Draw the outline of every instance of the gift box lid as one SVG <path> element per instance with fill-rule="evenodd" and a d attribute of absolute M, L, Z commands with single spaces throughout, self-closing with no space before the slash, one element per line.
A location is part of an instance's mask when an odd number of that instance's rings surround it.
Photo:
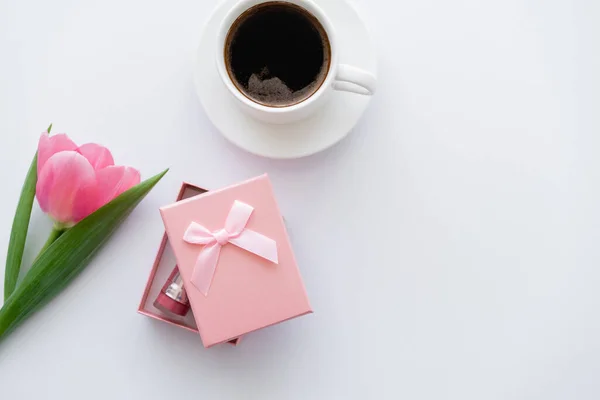
<path fill-rule="evenodd" d="M 170 243 L 173 249 L 203 344 L 208 347 L 234 339 L 253 331 L 312 312 L 287 233 L 267 174 L 223 189 L 208 192 L 161 208 L 161 214 Z"/>

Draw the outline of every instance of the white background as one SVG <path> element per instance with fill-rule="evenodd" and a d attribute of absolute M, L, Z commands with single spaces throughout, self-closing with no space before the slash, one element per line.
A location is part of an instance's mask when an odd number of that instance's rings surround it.
<path fill-rule="evenodd" d="M 56 132 L 68 132 L 77 142 L 98 141 L 111 148 L 118 162 L 137 166 L 146 177 L 170 166 L 171 171 L 131 216 L 89 267 L 67 290 L 0 344 L 0 386 L 3 399 L 264 399 L 600 399 L 600 159 L 600 28 L 600 3 L 595 0 L 482 0 L 356 1 L 373 33 L 379 55 L 380 90 L 357 127 L 342 143 L 323 153 L 296 161 L 273 161 L 252 156 L 230 145 L 210 124 L 199 105 L 192 83 L 192 63 L 201 28 L 216 1 L 60 0 L 50 1 L 6 0 L 0 1 L 0 180 L 0 259 L 4 259 L 15 205 L 40 132 L 52 121 Z M 135 313 L 163 230 L 157 207 L 172 202 L 183 179 L 214 189 L 267 171 L 271 175 L 315 313 L 246 337 L 238 348 L 226 346 L 205 350 L 197 336 Z M 49 221 L 36 209 L 32 219 L 26 262 L 30 262 L 49 231 Z"/>

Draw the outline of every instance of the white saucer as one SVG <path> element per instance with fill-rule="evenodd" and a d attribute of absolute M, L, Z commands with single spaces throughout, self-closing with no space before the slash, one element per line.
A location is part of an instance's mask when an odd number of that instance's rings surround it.
<path fill-rule="evenodd" d="M 194 79 L 197 93 L 208 117 L 220 132 L 230 141 L 248 152 L 265 157 L 283 159 L 297 158 L 313 154 L 332 146 L 346 136 L 357 122 L 369 103 L 371 97 L 345 92 L 334 91 L 328 102 L 319 112 L 307 119 L 293 124 L 283 125 L 274 125 L 256 120 L 244 114 L 219 77 L 214 58 L 218 27 L 225 14 L 238 0 L 224 0 L 217 7 L 206 23 L 199 45 L 194 73 Z M 317 3 L 329 17 L 336 31 L 339 49 L 339 62 L 352 65 L 376 74 L 376 57 L 369 33 L 355 8 L 347 0 L 324 0 Z"/>

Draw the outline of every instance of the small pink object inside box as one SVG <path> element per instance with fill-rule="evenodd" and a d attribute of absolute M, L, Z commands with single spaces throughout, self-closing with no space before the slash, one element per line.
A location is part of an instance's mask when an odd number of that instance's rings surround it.
<path fill-rule="evenodd" d="M 166 230 L 166 234 L 149 280 L 139 311 L 144 314 L 199 332 L 204 346 L 208 347 L 225 342 L 236 342 L 242 335 L 269 326 L 312 312 L 284 224 L 268 177 L 264 175 L 223 189 L 203 193 L 161 208 L 161 213 Z M 157 271 L 167 244 L 167 238 L 175 257 L 192 310 L 187 317 L 176 318 L 162 314 L 151 305 L 164 280 L 157 282 Z M 170 267 L 165 266 L 163 276 L 167 279 Z M 186 189 L 184 184 L 179 198 L 184 198 Z M 171 269 L 176 262 L 170 262 Z M 188 320 L 193 313 L 193 321 Z"/>

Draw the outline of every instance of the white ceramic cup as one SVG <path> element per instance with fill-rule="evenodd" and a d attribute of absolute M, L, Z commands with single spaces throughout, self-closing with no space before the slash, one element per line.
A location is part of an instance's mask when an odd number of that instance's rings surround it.
<path fill-rule="evenodd" d="M 328 101 L 328 93 L 334 90 L 350 92 L 356 95 L 372 95 L 375 91 L 376 79 L 373 74 L 353 66 L 338 63 L 338 51 L 337 38 L 334 28 L 325 13 L 312 0 L 277 0 L 277 2 L 287 2 L 302 7 L 316 18 L 322 25 L 327 35 L 330 45 L 330 58 L 329 69 L 323 83 L 311 96 L 300 102 L 289 106 L 283 106 L 271 107 L 257 103 L 244 95 L 235 85 L 229 76 L 225 62 L 225 45 L 230 28 L 239 16 L 249 9 L 260 4 L 272 2 L 274 0 L 241 0 L 232 7 L 225 17 L 220 26 L 217 36 L 216 56 L 217 68 L 223 82 L 229 91 L 248 114 L 264 122 L 279 124 L 291 123 L 306 118 L 319 109 L 323 102 Z"/>

